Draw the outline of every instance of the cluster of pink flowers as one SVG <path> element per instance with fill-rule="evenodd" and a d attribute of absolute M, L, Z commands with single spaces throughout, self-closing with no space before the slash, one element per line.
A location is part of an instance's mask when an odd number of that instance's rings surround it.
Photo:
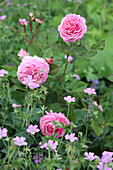
<path fill-rule="evenodd" d="M 68 62 L 72 61 L 73 59 L 73 57 L 69 55 L 68 58 Z M 67 55 L 65 55 L 64 58 L 67 59 Z"/>
<path fill-rule="evenodd" d="M 93 152 L 88 152 L 90 153 L 86 152 L 84 153 L 85 157 L 84 159 L 88 160 L 92 160 L 99 159 L 99 158 L 96 154 L 95 156 Z"/>
<path fill-rule="evenodd" d="M 12 107 L 15 108 L 21 107 L 21 105 L 18 105 L 14 103 L 13 102 Z"/>
<path fill-rule="evenodd" d="M 68 102 L 68 103 L 75 102 L 75 97 L 67 96 L 68 97 L 64 97 L 64 100 Z"/>
<path fill-rule="evenodd" d="M 0 77 L 3 77 L 5 75 L 3 74 L 8 74 L 8 71 L 7 71 L 3 69 L 1 70 L 0 71 Z"/>
<path fill-rule="evenodd" d="M 41 132 L 43 135 L 50 136 L 54 133 L 54 134 L 58 133 L 57 134 L 56 138 L 61 137 L 62 137 L 62 135 L 64 134 L 64 130 L 63 128 L 59 128 L 56 126 L 55 128 L 55 124 L 54 126 L 52 121 L 59 122 L 65 124 L 67 126 L 68 126 L 70 122 L 69 121 L 65 116 L 65 115 L 60 112 L 61 113 L 53 113 L 52 109 L 49 114 L 47 111 L 45 111 L 47 115 L 44 115 L 44 116 L 40 118 L 40 126 Z"/>
<path fill-rule="evenodd" d="M 84 89 L 84 92 L 90 95 L 94 94 L 95 96 L 96 94 L 96 93 L 95 89 L 87 88 L 88 89 Z"/>
<path fill-rule="evenodd" d="M 21 137 L 16 136 L 14 139 L 14 145 L 23 146 L 23 145 L 27 145 L 27 141 L 26 143 L 25 140 L 27 138 Z"/>
<path fill-rule="evenodd" d="M 7 137 L 7 133 L 9 131 L 5 128 L 3 128 L 3 131 L 0 127 L 0 139 L 3 137 Z"/>
<path fill-rule="evenodd" d="M 52 140 L 50 140 L 43 145 L 41 145 L 41 142 L 38 144 L 42 146 L 40 146 L 41 149 L 46 148 L 47 151 L 49 148 L 55 150 L 56 153 L 56 150 L 58 143 L 56 140 L 55 142 Z"/>
<path fill-rule="evenodd" d="M 43 84 L 47 79 L 49 71 L 49 66 L 47 62 L 42 58 L 35 55 L 34 57 L 29 56 L 25 56 L 22 60 L 22 61 L 19 67 L 18 68 L 17 74 L 18 78 L 23 84 L 28 85 L 31 89 L 39 87 L 39 85 Z"/>
<path fill-rule="evenodd" d="M 27 22 L 25 18 L 21 19 L 19 19 L 20 25 L 22 26 L 26 26 L 28 24 L 28 20 Z"/>
<path fill-rule="evenodd" d="M 97 165 L 97 168 L 100 170 L 104 170 L 102 169 L 108 170 L 112 170 L 112 168 L 110 168 L 108 164 L 113 161 L 113 152 L 109 152 L 105 151 L 102 153 L 102 157 L 100 159 L 99 165 Z"/>
<path fill-rule="evenodd" d="M 18 55 L 20 58 L 21 59 L 25 57 L 25 56 L 29 56 L 29 52 L 28 54 L 24 49 L 21 49 L 18 53 Z"/>
<path fill-rule="evenodd" d="M 0 15 L 0 20 L 5 20 L 7 16 L 5 15 L 1 16 Z"/>
<path fill-rule="evenodd" d="M 79 138 L 75 137 L 75 133 L 71 133 L 69 136 L 69 134 L 65 135 L 65 139 L 67 140 L 71 140 L 69 141 L 74 142 L 75 140 L 79 140 L 77 139 Z"/>
<path fill-rule="evenodd" d="M 103 112 L 103 109 L 101 105 L 98 105 L 96 101 L 95 100 L 92 104 L 96 106 Z"/>
<path fill-rule="evenodd" d="M 80 79 L 79 75 L 75 74 L 73 74 L 73 77 L 76 77 L 76 80 L 80 80 Z"/>
<path fill-rule="evenodd" d="M 41 131 L 37 128 L 38 126 L 39 125 L 34 125 L 34 127 L 32 124 L 28 126 L 27 132 L 32 134 L 33 135 L 37 132 Z"/>
<path fill-rule="evenodd" d="M 70 15 L 66 15 L 62 20 L 61 23 L 58 27 L 58 31 L 60 32 L 60 36 L 62 37 L 65 42 L 74 42 L 81 39 L 86 32 L 87 30 L 86 22 L 85 18 L 84 18 L 79 15 L 73 14 L 68 14 Z"/>

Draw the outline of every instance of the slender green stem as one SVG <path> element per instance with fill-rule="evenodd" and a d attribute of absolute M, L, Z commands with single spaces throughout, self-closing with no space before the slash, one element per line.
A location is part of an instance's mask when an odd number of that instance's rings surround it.
<path fill-rule="evenodd" d="M 70 107 L 70 103 L 68 103 L 68 107 L 67 116 L 68 119 Z"/>

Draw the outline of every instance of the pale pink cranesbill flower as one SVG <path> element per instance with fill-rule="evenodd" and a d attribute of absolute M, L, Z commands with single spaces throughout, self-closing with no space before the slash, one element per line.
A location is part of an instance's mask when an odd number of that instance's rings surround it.
<path fill-rule="evenodd" d="M 10 2 L 5 5 L 9 6 L 13 3 L 11 2 Z"/>
<path fill-rule="evenodd" d="M 24 3 L 24 6 L 28 6 L 28 3 Z"/>
<path fill-rule="evenodd" d="M 87 88 L 88 89 L 84 89 L 84 92 L 90 95 L 94 94 L 95 96 L 96 94 L 96 93 L 95 89 Z"/>
<path fill-rule="evenodd" d="M 79 138 L 75 137 L 75 133 L 71 133 L 69 136 L 69 134 L 65 135 L 65 139 L 67 140 L 71 140 L 69 141 L 74 142 L 75 140 L 79 140 L 77 139 Z"/>
<path fill-rule="evenodd" d="M 68 58 L 68 62 L 73 60 L 73 57 L 69 55 Z M 67 59 L 67 55 L 65 55 L 64 58 Z"/>
<path fill-rule="evenodd" d="M 7 16 L 5 15 L 1 16 L 0 15 L 0 20 L 5 20 Z"/>
<path fill-rule="evenodd" d="M 3 77 L 5 75 L 3 74 L 8 74 L 8 71 L 7 71 L 3 69 L 1 70 L 0 71 L 0 77 Z"/>
<path fill-rule="evenodd" d="M 68 102 L 68 103 L 75 102 L 75 97 L 67 96 L 68 97 L 64 97 L 64 100 Z"/>
<path fill-rule="evenodd" d="M 18 7 L 20 7 L 20 4 L 15 5 Z"/>
<path fill-rule="evenodd" d="M 3 137 L 7 137 L 7 133 L 9 131 L 5 128 L 3 128 L 3 131 L 0 127 L 0 139 Z"/>
<path fill-rule="evenodd" d="M 22 26 L 26 26 L 28 24 L 28 20 L 27 22 L 25 18 L 21 19 L 19 19 L 20 25 Z"/>
<path fill-rule="evenodd" d="M 89 160 L 99 159 L 99 158 L 96 154 L 95 156 L 93 152 L 88 152 L 90 153 L 86 152 L 83 154 L 87 157 L 83 158 Z"/>
<path fill-rule="evenodd" d="M 19 138 L 17 135 L 14 139 L 14 145 L 23 146 L 23 145 L 27 145 L 27 141 L 26 143 L 25 140 L 27 138 L 21 137 Z"/>
<path fill-rule="evenodd" d="M 24 49 L 21 49 L 18 53 L 18 55 L 21 59 L 25 57 L 25 56 L 29 56 L 29 52 L 28 54 Z"/>
<path fill-rule="evenodd" d="M 107 166 L 107 164 L 102 163 L 104 162 L 99 162 L 99 166 L 98 164 L 97 167 L 99 170 L 112 170 L 112 168 Z"/>
<path fill-rule="evenodd" d="M 21 107 L 21 105 L 18 105 L 14 103 L 13 102 L 12 107 L 15 108 Z"/>
<path fill-rule="evenodd" d="M 48 150 L 49 149 L 48 146 L 52 149 L 55 150 L 57 148 L 58 142 L 56 141 L 54 142 L 53 140 L 49 140 L 49 141 L 44 144 L 45 145 L 40 146 L 41 149 L 46 148 Z M 41 142 L 38 144 L 41 145 Z"/>
<path fill-rule="evenodd" d="M 75 74 L 73 74 L 73 77 L 76 77 L 76 80 L 80 80 L 80 79 L 79 75 Z"/>
<path fill-rule="evenodd" d="M 9 2 L 11 0 L 6 0 L 4 1 Z"/>
<path fill-rule="evenodd" d="M 37 132 L 41 131 L 37 128 L 38 126 L 39 125 L 34 125 L 34 127 L 32 124 L 28 126 L 27 132 L 32 134 L 33 135 Z"/>
<path fill-rule="evenodd" d="M 103 113 L 103 109 L 101 105 L 99 105 L 98 107 Z"/>

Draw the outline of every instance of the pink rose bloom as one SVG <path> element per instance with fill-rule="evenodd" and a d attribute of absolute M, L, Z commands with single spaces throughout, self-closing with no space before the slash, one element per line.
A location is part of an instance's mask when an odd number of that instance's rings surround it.
<path fill-rule="evenodd" d="M 46 110 L 46 114 L 48 115 L 44 115 L 46 116 L 40 118 L 40 126 L 41 132 L 42 134 L 48 136 L 46 135 L 50 136 L 54 133 L 52 132 L 56 133 L 57 133 L 57 134 L 56 138 L 61 137 L 62 137 L 64 130 L 63 128 L 59 128 L 55 127 L 55 125 L 54 126 L 52 121 L 54 121 L 58 122 L 58 121 L 62 123 L 66 124 L 66 126 L 68 126 L 70 122 L 69 121 L 65 116 L 64 114 L 60 113 L 56 114 L 58 113 L 53 113 L 52 109 L 49 114 Z M 55 131 L 54 129 L 55 128 Z"/>
<path fill-rule="evenodd" d="M 25 56 L 22 60 L 22 62 L 18 68 L 17 74 L 19 81 L 20 81 L 24 84 L 27 85 L 26 80 L 25 82 L 25 78 L 29 77 L 27 76 L 32 76 L 32 83 L 35 83 L 33 84 L 37 83 L 39 85 L 43 84 L 46 80 L 47 80 L 49 71 L 49 67 L 48 63 L 43 59 L 44 58 L 38 57 L 36 55 L 33 57 L 29 56 Z"/>
<path fill-rule="evenodd" d="M 87 30 L 86 22 L 85 18 L 84 18 L 79 15 L 73 14 L 68 14 L 70 15 L 66 15 L 61 21 L 61 23 L 58 27 L 58 31 L 60 32 L 60 36 L 62 37 L 65 42 L 74 42 L 81 39 L 86 32 Z"/>
<path fill-rule="evenodd" d="M 28 54 L 24 49 L 21 49 L 18 54 L 18 55 L 21 59 L 25 57 L 25 56 L 29 56 L 29 52 Z"/>

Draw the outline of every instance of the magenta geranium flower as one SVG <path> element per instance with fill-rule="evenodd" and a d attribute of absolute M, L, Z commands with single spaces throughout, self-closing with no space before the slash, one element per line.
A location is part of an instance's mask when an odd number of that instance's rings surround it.
<path fill-rule="evenodd" d="M 64 97 L 64 100 L 68 102 L 68 103 L 75 102 L 75 97 L 67 96 L 68 97 Z"/>
<path fill-rule="evenodd" d="M 23 145 L 27 145 L 27 141 L 26 143 L 25 140 L 27 138 L 21 137 L 16 136 L 14 139 L 14 145 L 23 146 Z"/>
<path fill-rule="evenodd" d="M 73 74 L 73 77 L 76 77 L 76 80 L 80 80 L 80 79 L 79 75 L 75 74 Z"/>
<path fill-rule="evenodd" d="M 27 132 L 32 134 L 33 135 L 37 132 L 41 131 L 37 128 L 38 126 L 39 125 L 34 125 L 34 127 L 32 124 L 28 126 Z"/>

